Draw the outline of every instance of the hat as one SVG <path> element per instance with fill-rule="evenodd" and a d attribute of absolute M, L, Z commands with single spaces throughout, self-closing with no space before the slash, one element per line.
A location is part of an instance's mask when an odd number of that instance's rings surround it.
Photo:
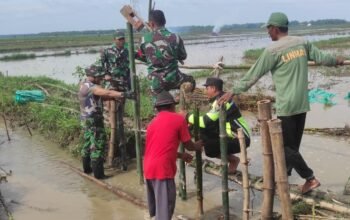
<path fill-rule="evenodd" d="M 208 77 L 210 78 L 207 78 L 205 84 L 202 85 L 206 87 L 209 86 L 214 86 L 219 89 L 222 90 L 223 86 L 223 80 L 219 78 L 212 77 Z"/>
<path fill-rule="evenodd" d="M 85 72 L 87 76 L 90 76 L 97 77 L 105 75 L 105 71 L 104 73 L 102 66 L 96 65 L 97 64 L 92 64 L 92 65 L 85 69 Z"/>
<path fill-rule="evenodd" d="M 288 27 L 288 23 L 289 24 L 288 18 L 284 13 L 280 12 L 275 12 L 271 14 L 268 21 L 263 27 L 267 27 L 271 25 L 273 26 L 280 27 Z"/>
<path fill-rule="evenodd" d="M 173 97 L 168 91 L 164 90 L 163 91 L 157 94 L 155 103 L 155 107 L 158 107 L 166 105 L 174 104 L 178 104 L 174 99 Z"/>
<path fill-rule="evenodd" d="M 115 39 L 119 39 L 118 40 L 122 38 L 125 38 L 125 36 L 124 32 L 120 31 L 116 31 L 113 35 L 114 40 Z"/>

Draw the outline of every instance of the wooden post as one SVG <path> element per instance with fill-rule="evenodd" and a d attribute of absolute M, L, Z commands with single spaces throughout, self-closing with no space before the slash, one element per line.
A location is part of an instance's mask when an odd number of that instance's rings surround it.
<path fill-rule="evenodd" d="M 275 187 L 274 166 L 272 150 L 271 141 L 267 121 L 272 118 L 271 109 L 271 100 L 262 100 L 257 102 L 258 108 L 258 119 L 260 123 L 260 131 L 262 142 L 263 152 L 263 199 L 261 219 L 264 220 L 273 220 L 273 208 Z"/>
<path fill-rule="evenodd" d="M 111 132 L 110 133 L 110 137 L 108 153 L 107 158 L 107 165 L 108 167 L 112 167 L 113 165 L 114 154 L 115 150 L 116 130 L 116 102 L 115 100 L 111 100 L 110 102 L 109 100 L 110 105 L 109 112 L 109 120 Z"/>
<path fill-rule="evenodd" d="M 179 194 L 182 200 L 187 200 L 187 194 L 186 177 L 186 169 L 185 162 L 184 160 L 180 160 L 179 163 Z M 185 102 L 184 91 L 180 89 L 180 109 L 186 110 L 185 109 Z M 186 152 L 185 151 L 183 144 L 181 143 L 179 148 L 179 152 L 182 153 Z"/>
<path fill-rule="evenodd" d="M 281 120 L 277 119 L 273 119 L 268 121 L 269 130 L 272 144 L 273 153 L 273 157 L 275 162 L 277 178 L 276 178 L 278 194 L 281 202 L 282 218 L 288 220 L 293 219 L 292 208 L 289 190 L 288 178 L 287 173 L 285 155 L 283 141 L 282 129 L 281 124 Z"/>
<path fill-rule="evenodd" d="M 139 175 L 139 179 L 140 185 L 144 183 L 143 173 L 141 149 L 141 136 L 140 131 L 141 127 L 140 116 L 140 96 L 138 83 L 138 79 L 136 75 L 135 61 L 134 56 L 134 47 L 133 28 L 131 24 L 127 22 L 128 36 L 128 42 L 129 56 L 130 68 L 131 88 L 133 92 L 135 92 L 136 99 L 133 101 L 133 105 L 135 117 L 134 116 L 135 138 L 136 155 L 137 165 L 137 171 Z"/>
<path fill-rule="evenodd" d="M 8 139 L 8 141 L 12 141 L 11 140 L 9 133 L 7 124 L 5 115 L 3 114 L 1 114 L 4 122 L 7 135 Z"/>
<path fill-rule="evenodd" d="M 117 104 L 117 121 L 118 133 L 119 145 L 119 149 L 121 161 L 121 170 L 126 171 L 127 169 L 127 164 L 126 145 L 125 141 L 124 124 L 123 118 L 124 114 L 124 103 L 123 101 L 119 101 Z"/>
<path fill-rule="evenodd" d="M 245 220 L 249 220 L 250 199 L 249 184 L 248 168 L 248 164 L 246 146 L 245 137 L 242 128 L 240 128 L 236 131 L 238 131 L 238 138 L 239 140 L 241 153 L 240 154 L 240 160 L 242 165 L 241 169 L 242 171 L 242 181 L 244 197 L 243 200 L 243 210 L 242 219 Z"/>
<path fill-rule="evenodd" d="M 204 214 L 203 207 L 203 191 L 202 172 L 202 152 L 200 151 L 196 151 L 196 177 L 197 195 L 198 207 L 197 211 L 199 216 L 201 216 Z M 194 116 L 194 135 L 195 141 L 199 140 L 199 108 L 196 103 L 195 107 Z"/>
<path fill-rule="evenodd" d="M 220 108 L 219 120 L 220 136 L 220 143 L 221 161 L 221 165 L 222 185 L 222 199 L 224 215 L 224 220 L 229 220 L 229 209 L 228 178 L 228 170 L 227 163 L 228 165 L 227 150 L 227 141 L 226 136 L 227 138 L 226 127 L 226 116 L 225 105 L 222 105 Z"/>

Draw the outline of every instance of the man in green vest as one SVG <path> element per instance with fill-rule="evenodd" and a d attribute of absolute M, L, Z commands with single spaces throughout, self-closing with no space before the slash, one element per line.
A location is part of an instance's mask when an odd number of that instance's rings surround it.
<path fill-rule="evenodd" d="M 288 35 L 288 26 L 289 22 L 287 17 L 284 13 L 278 12 L 272 13 L 266 25 L 269 35 L 273 43 L 266 48 L 256 62 L 244 76 L 233 88 L 233 92 L 225 94 L 219 101 L 221 103 L 228 101 L 233 95 L 237 95 L 248 90 L 251 87 L 266 73 L 271 72 L 273 81 L 276 88 L 276 110 L 277 116 L 282 122 L 283 137 L 285 150 L 286 162 L 288 175 L 290 175 L 293 168 L 300 176 L 306 180 L 305 184 L 302 186 L 301 191 L 304 194 L 320 186 L 320 182 L 315 178 L 313 170 L 309 167 L 299 151 L 301 141 L 305 124 L 306 114 L 310 109 L 308 97 L 308 61 L 314 61 L 318 64 L 328 66 L 333 66 L 342 65 L 345 60 L 341 57 L 336 57 L 329 54 L 322 53 L 318 48 L 303 38 Z"/>

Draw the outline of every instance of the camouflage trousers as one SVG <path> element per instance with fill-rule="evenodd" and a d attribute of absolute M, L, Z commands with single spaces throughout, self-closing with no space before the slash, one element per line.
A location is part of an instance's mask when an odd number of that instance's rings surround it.
<path fill-rule="evenodd" d="M 106 133 L 103 124 L 103 120 L 100 121 L 102 122 L 96 123 L 93 119 L 87 118 L 89 119 L 82 120 L 81 123 L 81 127 L 83 131 L 83 146 L 81 152 L 82 157 L 90 157 L 92 161 L 100 158 L 104 158 L 107 141 L 106 140 Z"/>
<path fill-rule="evenodd" d="M 168 91 L 176 89 L 179 89 L 182 83 L 189 82 L 192 84 L 193 88 L 194 89 L 196 85 L 194 78 L 192 76 L 185 74 L 178 70 L 176 70 L 168 73 L 160 72 L 154 72 L 150 74 L 149 73 L 149 78 L 151 81 L 151 90 L 154 96 L 163 91 L 164 90 Z"/>

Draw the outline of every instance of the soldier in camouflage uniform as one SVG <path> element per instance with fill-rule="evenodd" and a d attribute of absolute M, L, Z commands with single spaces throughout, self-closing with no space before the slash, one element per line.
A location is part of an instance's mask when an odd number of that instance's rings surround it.
<path fill-rule="evenodd" d="M 185 82 L 190 82 L 194 90 L 195 82 L 192 76 L 189 76 L 181 72 L 178 67 L 178 62 L 183 62 L 187 56 L 183 41 L 179 36 L 169 31 L 165 28 L 166 20 L 164 14 L 161 10 L 154 10 L 150 12 L 149 21 L 149 25 L 153 31 L 144 35 L 142 41 L 139 52 L 144 56 L 148 66 L 148 76 L 151 81 L 151 88 L 153 93 L 157 94 L 164 90 L 168 91 L 174 89 L 179 89 L 181 84 Z"/>
<path fill-rule="evenodd" d="M 106 73 L 106 80 L 113 80 L 123 82 L 127 87 L 130 91 L 131 85 L 130 80 L 129 57 L 128 49 L 125 45 L 125 35 L 122 31 L 117 31 L 113 34 L 114 42 L 109 48 L 107 48 L 103 51 L 101 55 L 101 59 L 102 65 Z"/>
<path fill-rule="evenodd" d="M 93 172 L 95 177 L 99 179 L 105 177 L 103 168 L 103 164 L 106 141 L 106 136 L 104 128 L 102 110 L 103 106 L 102 101 L 102 97 L 105 99 L 114 99 L 133 98 L 133 94 L 129 92 L 124 92 L 126 93 L 116 91 L 103 89 L 100 84 L 105 74 L 103 71 L 102 66 L 92 65 L 88 68 L 84 70 L 87 76 L 86 80 L 81 83 L 78 95 L 79 96 L 81 116 L 81 124 L 83 131 L 83 141 L 84 139 L 83 147 L 81 151 L 84 172 L 89 173 Z"/>

